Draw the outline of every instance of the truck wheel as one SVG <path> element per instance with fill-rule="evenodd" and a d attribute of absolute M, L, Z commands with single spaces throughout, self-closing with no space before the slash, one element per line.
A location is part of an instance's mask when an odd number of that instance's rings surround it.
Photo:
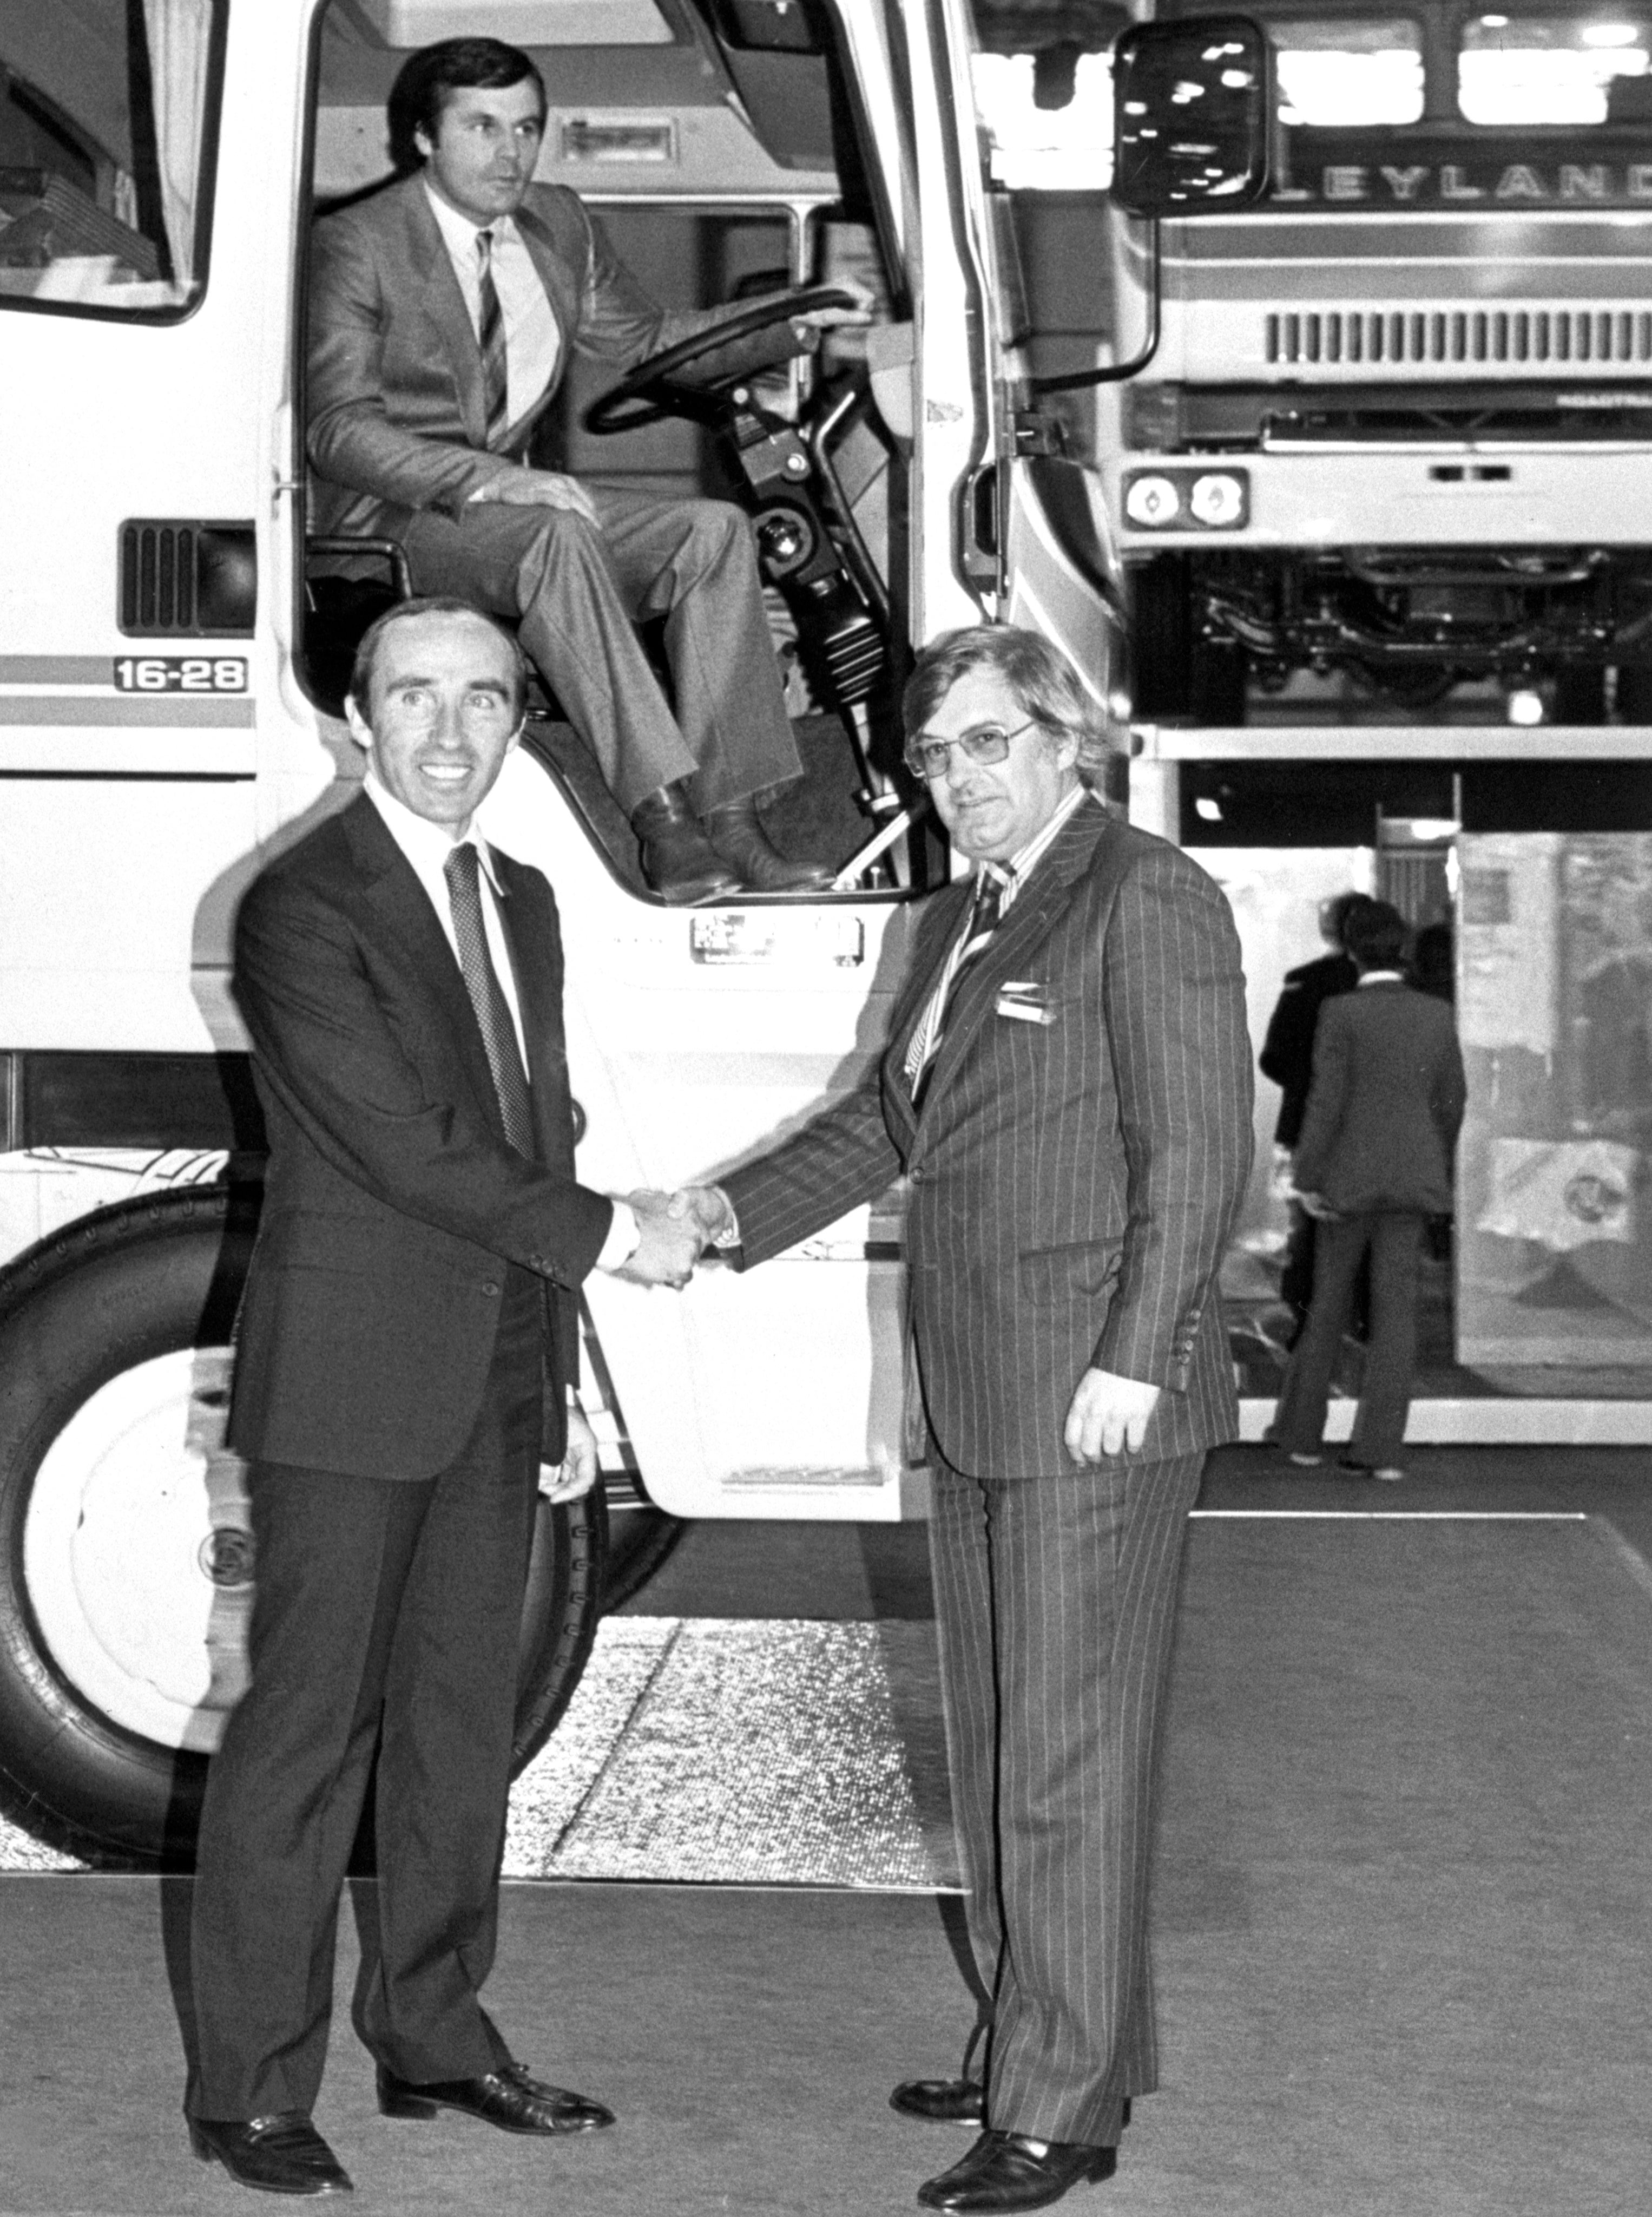
<path fill-rule="evenodd" d="M 1248 656 L 1236 641 L 1215 643 L 1202 637 L 1195 613 L 1191 567 L 1186 555 L 1158 555 L 1131 572 L 1131 628 L 1133 707 L 1139 717 L 1184 718 L 1201 725 L 1231 728 L 1246 722 Z"/>
<path fill-rule="evenodd" d="M 122 1204 L 77 1220 L 0 1273 L 0 1807 L 44 1841 L 90 1860 L 189 1864 L 209 1752 L 244 1681 L 244 1633 L 253 1588 L 241 1464 L 221 1444 L 229 1399 L 231 1334 L 256 1229 L 258 1189 L 216 1184 Z M 595 1633 L 606 1516 L 600 1491 L 577 1504 L 539 1510 L 522 1625 L 515 1751 L 518 1769 L 546 1741 L 576 1684 Z"/>

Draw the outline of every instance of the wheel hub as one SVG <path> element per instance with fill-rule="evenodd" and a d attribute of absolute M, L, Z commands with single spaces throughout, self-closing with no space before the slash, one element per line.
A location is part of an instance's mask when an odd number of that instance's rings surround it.
<path fill-rule="evenodd" d="M 223 1445 L 231 1356 L 229 1349 L 181 1349 L 132 1367 L 92 1393 L 59 1432 L 37 1471 L 24 1529 L 24 1568 L 30 1604 L 53 1664 L 77 1693 L 114 1723 L 166 1746 L 210 1752 L 246 1682 L 245 1642 L 252 1596 L 252 1550 L 243 1465 Z"/>

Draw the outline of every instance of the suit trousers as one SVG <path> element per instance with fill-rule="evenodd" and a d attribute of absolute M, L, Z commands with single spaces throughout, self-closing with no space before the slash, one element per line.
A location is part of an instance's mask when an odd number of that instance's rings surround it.
<path fill-rule="evenodd" d="M 969 1479 L 935 1460 L 931 1534 L 946 1733 L 972 1951 L 991 2009 L 986 2060 L 986 2117 L 990 2128 L 1096 2146 L 1117 2145 L 1124 2100 L 1155 2088 L 1156 2056 L 1146 1921 L 1160 1723 L 1172 1649 L 1187 1514 L 1198 1495 L 1204 1454 L 1014 1481 Z"/>
<path fill-rule="evenodd" d="M 378 1883 L 357 1902 L 363 1949 L 353 2016 L 373 2055 L 415 2082 L 483 2075 L 509 2056 L 478 1998 L 493 1961 L 521 1615 L 534 1514 L 542 1411 L 543 1298 L 539 1280 L 514 1267 L 507 1275 L 496 1349 L 476 1426 L 460 1456 L 430 1481 L 398 1482 L 268 1463 L 252 1466 L 249 1478 L 256 1581 L 250 1640 L 250 1683 L 211 1763 L 198 1846 L 191 1933 L 195 2047 L 186 2109 L 219 2121 L 312 2109 L 321 2082 L 330 2016 L 337 1910 L 376 1745 Z"/>
<path fill-rule="evenodd" d="M 597 483 L 584 484 L 600 520 L 596 528 L 570 509 L 473 503 L 456 519 L 430 510 L 413 514 L 401 534 L 417 591 L 456 594 L 520 622 L 522 644 L 598 762 L 607 785 L 627 815 L 651 791 L 683 780 L 699 814 L 797 778 L 801 770 L 766 616 L 752 532 L 743 514 L 727 502 L 662 498 Z M 634 631 L 635 621 L 663 615 L 675 718 Z"/>
<path fill-rule="evenodd" d="M 1316 1236 L 1315 1282 L 1308 1318 L 1288 1363 L 1269 1436 L 1290 1452 L 1313 1453 L 1322 1443 L 1332 1372 L 1353 1307 L 1358 1275 L 1368 1254 L 1370 1273 L 1369 1336 L 1359 1402 L 1347 1455 L 1371 1467 L 1396 1466 L 1401 1457 L 1415 1359 L 1415 1293 L 1418 1251 L 1425 1218 L 1419 1213 L 1384 1212 L 1320 1221 Z"/>

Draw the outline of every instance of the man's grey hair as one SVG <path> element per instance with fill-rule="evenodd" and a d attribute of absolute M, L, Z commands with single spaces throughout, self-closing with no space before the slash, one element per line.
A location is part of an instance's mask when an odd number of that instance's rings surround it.
<path fill-rule="evenodd" d="M 909 736 L 922 731 L 954 685 L 965 676 L 982 671 L 996 674 L 1008 684 L 1026 715 L 1051 737 L 1071 736 L 1078 741 L 1078 767 L 1099 781 L 1110 756 L 1119 750 L 1100 706 L 1087 690 L 1067 657 L 1040 634 L 1016 626 L 990 625 L 963 627 L 939 636 L 922 651 L 903 695 L 903 718 Z"/>

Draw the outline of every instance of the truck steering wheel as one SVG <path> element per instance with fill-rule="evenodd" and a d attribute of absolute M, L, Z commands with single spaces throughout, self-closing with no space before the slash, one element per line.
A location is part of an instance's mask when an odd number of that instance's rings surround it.
<path fill-rule="evenodd" d="M 835 285 L 817 285 L 770 296 L 755 302 L 706 330 L 695 334 L 636 363 L 615 386 L 596 400 L 585 412 L 584 427 L 594 435 L 611 435 L 653 423 L 672 415 L 699 416 L 711 396 L 754 374 L 749 368 L 686 380 L 682 373 L 728 346 L 802 313 L 829 306 L 855 307 L 854 297 Z"/>

